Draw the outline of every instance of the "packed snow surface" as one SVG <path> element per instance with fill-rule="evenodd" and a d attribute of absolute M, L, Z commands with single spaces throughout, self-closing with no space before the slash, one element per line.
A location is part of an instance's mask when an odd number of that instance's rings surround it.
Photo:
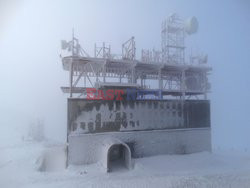
<path fill-rule="evenodd" d="M 57 171 L 41 172 L 37 170 L 37 160 L 42 153 L 49 148 L 60 147 L 46 143 L 38 143 L 25 142 L 9 146 L 0 146 L 1 153 L 0 158 L 0 188 L 41 188 L 84 188 L 88 187 L 101 188 L 114 188 L 131 187 L 138 188 L 143 187 L 186 188 L 222 187 L 241 188 L 250 188 L 250 153 L 246 152 L 226 151 L 205 152 L 186 155 L 165 155 L 143 158 L 139 159 L 135 159 L 135 165 L 133 170 L 119 169 L 111 173 L 105 173 L 98 164 L 79 166 L 70 166 L 65 170 L 58 168 Z"/>

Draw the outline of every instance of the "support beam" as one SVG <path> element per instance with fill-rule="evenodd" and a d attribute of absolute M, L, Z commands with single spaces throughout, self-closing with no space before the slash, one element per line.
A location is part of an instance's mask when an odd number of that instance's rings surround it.
<path fill-rule="evenodd" d="M 103 67 L 103 81 L 105 84 L 106 80 L 106 63 Z"/>
<path fill-rule="evenodd" d="M 162 74 L 162 70 L 160 69 L 159 68 L 158 75 L 159 89 L 162 90 L 163 89 L 163 85 Z"/>
<path fill-rule="evenodd" d="M 181 72 L 181 88 L 182 96 L 182 100 L 185 100 L 185 94 L 186 86 L 185 81 L 186 79 L 185 74 L 185 70 L 184 68 Z"/>
<path fill-rule="evenodd" d="M 87 73 L 85 71 L 84 76 L 84 86 L 86 89 L 86 81 Z"/>
<path fill-rule="evenodd" d="M 131 77 L 131 83 L 136 83 L 136 78 L 135 71 L 135 67 L 133 65 L 131 72 L 132 72 Z"/>
<path fill-rule="evenodd" d="M 72 93 L 73 79 L 73 61 L 71 61 L 69 75 L 70 91 L 70 98 L 72 98 Z"/>

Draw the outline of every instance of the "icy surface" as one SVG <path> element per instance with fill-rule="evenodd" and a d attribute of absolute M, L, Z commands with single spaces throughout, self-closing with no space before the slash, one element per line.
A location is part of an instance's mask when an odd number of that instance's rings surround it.
<path fill-rule="evenodd" d="M 38 187 L 53 188 L 101 187 L 107 188 L 132 187 L 136 188 L 145 187 L 162 187 L 183 188 L 222 187 L 229 187 L 233 188 L 244 187 L 250 187 L 250 153 L 246 152 L 240 152 L 230 151 L 225 152 L 217 151 L 213 153 L 206 152 L 187 155 L 164 155 L 139 159 L 135 159 L 135 165 L 134 169 L 130 171 L 122 169 L 112 173 L 104 173 L 98 164 L 82 166 L 71 166 L 67 169 L 53 172 L 39 172 L 36 168 L 36 160 L 47 147 L 48 149 L 48 144 L 40 143 L 24 143 L 6 147 L 1 146 L 0 169 L 0 188 L 13 188 L 17 187 L 34 188 Z"/>

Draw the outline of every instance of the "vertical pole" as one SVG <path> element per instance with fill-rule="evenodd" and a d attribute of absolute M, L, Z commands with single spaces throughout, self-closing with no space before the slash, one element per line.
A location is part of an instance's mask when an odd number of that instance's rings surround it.
<path fill-rule="evenodd" d="M 103 58 L 107 58 L 105 56 L 105 43 L 103 41 Z"/>
<path fill-rule="evenodd" d="M 97 54 L 96 53 L 96 44 L 95 42 L 94 49 L 94 55 L 95 59 Z"/>
<path fill-rule="evenodd" d="M 124 44 L 122 44 L 122 59 L 124 59 Z"/>
<path fill-rule="evenodd" d="M 162 72 L 161 67 L 158 72 L 158 76 L 159 88 L 159 99 L 161 100 L 162 99 L 162 95 L 163 83 L 162 76 Z"/>
<path fill-rule="evenodd" d="M 72 56 L 76 55 L 75 54 L 75 53 L 74 50 L 75 52 L 75 48 L 74 39 L 75 39 L 74 36 L 74 28 L 72 28 Z"/>
<path fill-rule="evenodd" d="M 159 69 L 158 74 L 159 88 L 161 91 L 163 88 L 163 82 L 162 77 L 162 73 L 161 69 Z"/>
<path fill-rule="evenodd" d="M 70 98 L 72 98 L 72 93 L 73 79 L 73 60 L 71 60 L 70 65 L 69 77 L 70 87 Z"/>
<path fill-rule="evenodd" d="M 185 72 L 184 68 L 181 72 L 181 88 L 182 96 L 182 100 L 185 100 L 185 88 L 186 90 L 185 83 Z"/>
<path fill-rule="evenodd" d="M 184 68 L 181 72 L 181 95 L 182 93 L 181 98 L 181 108 L 182 114 L 181 112 L 182 116 L 182 126 L 186 126 L 184 124 L 184 109 L 185 95 L 185 88 L 186 90 L 185 83 L 185 72 Z"/>
<path fill-rule="evenodd" d="M 109 45 L 109 51 L 108 58 L 111 58 L 111 45 Z"/>
<path fill-rule="evenodd" d="M 103 81 L 105 84 L 106 80 L 106 61 L 105 64 L 103 68 Z"/>
<path fill-rule="evenodd" d="M 134 60 L 136 55 L 136 51 L 135 44 L 134 37 L 132 37 L 132 42 L 131 40 L 132 44 L 132 60 Z"/>
<path fill-rule="evenodd" d="M 205 71 L 203 74 L 203 82 L 205 86 L 204 91 L 205 92 L 204 95 L 204 100 L 207 100 L 207 90 L 208 92 L 207 85 L 207 75 Z"/>
<path fill-rule="evenodd" d="M 84 86 L 86 89 L 86 79 L 87 73 L 85 71 L 84 76 Z"/>
<path fill-rule="evenodd" d="M 136 83 L 135 74 L 135 67 L 133 65 L 132 70 L 131 78 L 132 76 L 131 81 L 132 83 Z"/>

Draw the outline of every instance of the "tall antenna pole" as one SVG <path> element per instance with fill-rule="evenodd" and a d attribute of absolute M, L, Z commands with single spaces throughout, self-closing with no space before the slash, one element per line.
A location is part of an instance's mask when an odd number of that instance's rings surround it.
<path fill-rule="evenodd" d="M 73 61 L 71 61 L 69 75 L 70 89 L 70 98 L 72 98 L 72 94 L 73 80 Z M 72 28 L 72 57 L 75 56 L 75 50 L 74 47 L 75 49 L 74 38 L 75 40 L 74 35 L 74 28 Z"/>
<path fill-rule="evenodd" d="M 74 50 L 75 47 L 74 40 L 74 28 L 72 28 L 72 56 L 76 55 L 75 54 L 74 52 L 75 48 Z"/>

